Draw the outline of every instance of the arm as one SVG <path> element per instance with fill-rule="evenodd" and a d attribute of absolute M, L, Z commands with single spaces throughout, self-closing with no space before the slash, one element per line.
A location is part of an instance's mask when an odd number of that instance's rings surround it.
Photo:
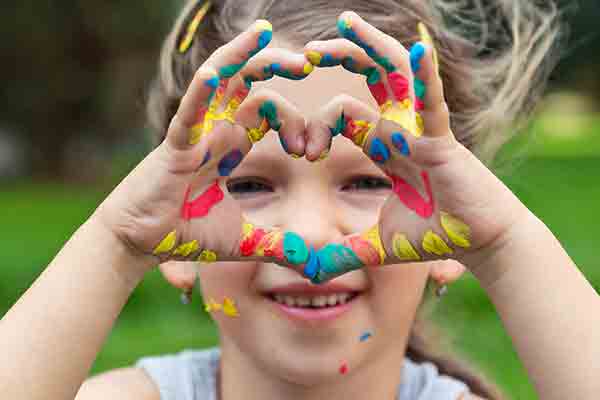
<path fill-rule="evenodd" d="M 75 400 L 103 400 L 107 399 L 132 400 L 160 400 L 160 394 L 158 389 L 148 376 L 143 370 L 136 368 L 123 368 L 98 375 L 88 380 L 84 383 L 79 391 Z"/>
<path fill-rule="evenodd" d="M 92 218 L 82 225 L 37 280 L 8 312 L 0 322 L 0 350 L 3 360 L 11 360 L 0 364 L 0 379 L 3 397 L 13 399 L 66 399 L 75 397 L 114 322 L 131 293 L 143 276 L 144 271 L 149 268 L 148 259 L 134 256 L 128 248 L 101 224 Z"/>
<path fill-rule="evenodd" d="M 600 388 L 597 373 L 600 369 L 600 298 L 546 226 L 531 214 L 530 218 L 515 226 L 492 256 L 473 271 L 494 304 L 540 397 L 544 399 L 560 399 L 571 398 L 586 399 L 597 398 Z"/>

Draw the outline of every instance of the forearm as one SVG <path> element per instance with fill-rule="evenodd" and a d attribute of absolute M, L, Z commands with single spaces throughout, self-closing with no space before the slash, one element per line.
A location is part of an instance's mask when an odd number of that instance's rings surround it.
<path fill-rule="evenodd" d="M 600 298 L 569 257 L 557 240 L 541 221 L 532 216 L 531 221 L 515 229 L 510 241 L 503 244 L 502 249 L 486 262 L 476 268 L 474 272 L 494 304 L 539 394 L 541 399 L 561 399 L 570 398 L 587 399 L 596 398 L 600 390 L 600 382 L 595 375 L 600 369 Z"/>
<path fill-rule="evenodd" d="M 0 321 L 0 353 L 3 361 L 0 365 L 0 390 L 5 398 L 30 400 L 37 399 L 49 400 L 74 398 L 77 391 L 87 374 L 113 324 L 129 296 L 141 278 L 145 267 L 139 259 L 132 256 L 126 247 L 98 223 L 90 219 L 72 237 L 36 281 Z"/>

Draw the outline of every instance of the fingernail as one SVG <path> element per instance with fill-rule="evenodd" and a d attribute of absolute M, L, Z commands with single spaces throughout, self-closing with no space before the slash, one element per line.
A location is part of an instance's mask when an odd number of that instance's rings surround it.
<path fill-rule="evenodd" d="M 391 138 L 394 146 L 400 153 L 408 157 L 410 153 L 408 144 L 406 140 L 402 134 L 398 132 L 392 134 Z"/>
<path fill-rule="evenodd" d="M 426 50 L 424 46 L 421 42 L 417 42 L 411 47 L 410 52 L 410 61 L 412 70 L 415 74 L 420 70 L 421 66 L 421 61 L 424 55 Z"/>
<path fill-rule="evenodd" d="M 369 155 L 371 159 L 375 162 L 379 164 L 384 164 L 390 157 L 390 153 L 388 148 L 384 142 L 380 138 L 375 138 L 371 143 L 369 150 Z"/>

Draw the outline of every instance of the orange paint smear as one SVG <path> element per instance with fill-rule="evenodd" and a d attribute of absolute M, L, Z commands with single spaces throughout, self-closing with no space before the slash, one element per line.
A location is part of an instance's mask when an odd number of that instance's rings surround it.
<path fill-rule="evenodd" d="M 364 265 L 377 265 L 381 264 L 380 255 L 376 248 L 368 241 L 359 236 L 353 236 L 347 239 L 346 238 L 344 245 L 351 248 Z"/>
<path fill-rule="evenodd" d="M 196 199 L 192 201 L 188 201 L 191 189 L 191 187 L 188 188 L 186 192 L 181 214 L 184 220 L 189 220 L 206 216 L 209 212 L 211 208 L 220 202 L 224 199 L 224 195 L 219 185 L 217 180 L 201 195 Z"/>

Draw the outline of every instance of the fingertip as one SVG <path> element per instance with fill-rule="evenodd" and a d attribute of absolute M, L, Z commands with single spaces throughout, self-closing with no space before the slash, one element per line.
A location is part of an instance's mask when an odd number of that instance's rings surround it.
<path fill-rule="evenodd" d="M 262 20 L 257 20 L 254 26 L 255 30 L 260 33 L 258 40 L 258 48 L 263 49 L 271 42 L 273 34 L 272 30 L 272 25 L 269 21 L 260 19 Z"/>

